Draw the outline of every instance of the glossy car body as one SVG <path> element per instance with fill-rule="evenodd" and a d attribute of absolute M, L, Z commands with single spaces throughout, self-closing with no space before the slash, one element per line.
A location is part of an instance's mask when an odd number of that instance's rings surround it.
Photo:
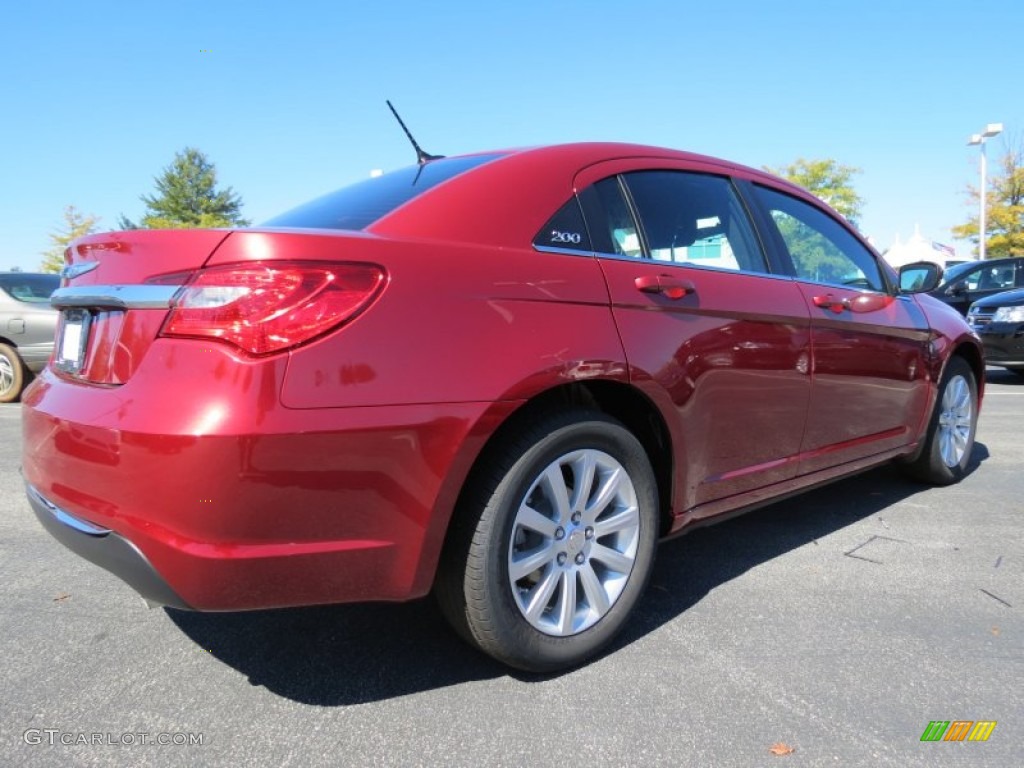
<path fill-rule="evenodd" d="M 438 160 L 355 185 L 248 231 L 117 232 L 83 238 L 68 251 L 69 268 L 84 271 L 53 297 L 65 314 L 61 349 L 24 398 L 24 474 L 36 515 L 65 544 L 119 574 L 150 600 L 201 610 L 233 610 L 360 600 L 406 600 L 430 592 L 440 569 L 450 617 L 459 625 L 461 561 L 478 557 L 497 574 L 485 587 L 518 603 L 540 654 L 497 651 L 471 626 L 462 633 L 508 663 L 538 670 L 577 662 L 602 645 L 645 581 L 655 538 L 898 458 L 929 457 L 947 377 L 974 396 L 958 418 L 956 456 L 938 480 L 955 481 L 968 458 L 982 385 L 981 347 L 958 313 L 932 298 L 899 293 L 895 275 L 847 224 L 806 192 L 755 170 L 693 154 L 633 145 L 579 144 Z M 218 313 L 277 290 L 282 275 L 314 283 L 332 269 L 356 296 L 333 325 L 320 326 L 322 311 L 282 331 Z M 631 517 L 585 525 L 556 486 L 579 468 L 605 479 Z M 531 575 L 521 566 L 532 539 L 563 547 Z M 481 519 L 499 533 L 490 551 L 469 533 Z M 540 504 L 566 509 L 523 522 L 535 492 Z M 598 638 L 581 650 L 557 644 L 590 633 Z"/>
<path fill-rule="evenodd" d="M 977 301 L 971 307 L 968 314 L 968 322 L 979 336 L 984 346 L 987 363 L 1004 367 L 1024 376 L 1024 288 L 996 294 Z"/>
<path fill-rule="evenodd" d="M 1 272 L 0 277 L 0 403 L 16 400 L 29 377 L 44 368 L 52 353 L 58 314 L 49 304 L 49 297 L 59 284 L 59 276 L 51 274 L 18 272 Z"/>
<path fill-rule="evenodd" d="M 971 304 L 981 299 L 1010 289 L 1024 287 L 1024 257 L 1009 257 L 1005 258 L 966 262 L 949 267 L 945 272 L 940 283 L 930 294 L 953 307 L 965 316 Z"/>

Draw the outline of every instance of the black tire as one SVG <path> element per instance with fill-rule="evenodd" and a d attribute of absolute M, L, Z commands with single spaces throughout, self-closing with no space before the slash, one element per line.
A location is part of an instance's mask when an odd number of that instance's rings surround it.
<path fill-rule="evenodd" d="M 658 493 L 653 471 L 642 445 L 622 424 L 598 412 L 575 409 L 556 414 L 546 414 L 496 445 L 464 491 L 439 568 L 436 593 L 443 612 L 460 635 L 487 654 L 508 665 L 531 672 L 550 672 L 578 665 L 602 650 L 622 629 L 645 588 L 651 572 L 658 533 Z M 548 561 L 515 581 L 513 571 L 531 567 L 537 552 Z M 528 512 L 526 502 L 549 518 L 546 522 Z M 559 497 L 558 486 L 566 493 L 561 509 L 555 509 Z M 529 619 L 526 601 L 533 595 L 535 607 Z M 576 487 L 588 488 L 585 499 Z M 544 597 L 547 584 L 555 591 Z"/>
<path fill-rule="evenodd" d="M 26 372 L 21 360 L 15 350 L 8 345 L 0 344 L 0 403 L 8 403 L 16 401 L 20 395 L 25 383 Z"/>
<path fill-rule="evenodd" d="M 974 372 L 963 358 L 953 357 L 949 361 L 941 379 L 934 411 L 929 422 L 923 448 L 917 458 L 907 465 L 908 472 L 919 480 L 938 485 L 948 485 L 958 482 L 965 476 L 970 460 L 976 433 L 978 414 L 978 389 Z M 969 413 L 965 413 L 964 407 L 969 408 Z"/>

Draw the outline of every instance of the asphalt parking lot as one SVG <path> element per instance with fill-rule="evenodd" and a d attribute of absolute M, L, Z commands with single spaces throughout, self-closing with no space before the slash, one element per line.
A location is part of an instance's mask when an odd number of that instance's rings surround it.
<path fill-rule="evenodd" d="M 582 669 L 545 679 L 511 673 L 459 643 L 428 600 L 402 605 L 360 605 L 221 615 L 150 609 L 116 578 L 72 555 L 44 533 L 25 502 L 18 468 L 21 446 L 18 404 L 0 408 L 0 765 L 597 766 L 1020 766 L 1024 747 L 1024 379 L 992 368 L 971 473 L 959 486 L 937 490 L 910 483 L 893 467 L 883 468 L 666 543 L 636 621 L 610 653 Z M 986 742 L 921 742 L 922 733 L 932 721 L 996 721 Z"/>

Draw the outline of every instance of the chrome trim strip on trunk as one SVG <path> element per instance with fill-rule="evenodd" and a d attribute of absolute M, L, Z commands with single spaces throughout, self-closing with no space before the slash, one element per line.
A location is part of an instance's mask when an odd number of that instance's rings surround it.
<path fill-rule="evenodd" d="M 105 536 L 111 533 L 111 529 L 106 529 L 76 517 L 62 510 L 47 499 L 31 484 L 26 484 L 28 494 L 55 517 L 61 523 L 75 530 L 87 535 L 97 537 Z"/>
<path fill-rule="evenodd" d="M 168 309 L 174 296 L 182 286 L 176 285 L 159 285 L 138 284 L 134 285 L 92 285 L 60 288 L 53 293 L 50 299 L 51 306 L 59 309 L 70 308 L 159 309 Z"/>

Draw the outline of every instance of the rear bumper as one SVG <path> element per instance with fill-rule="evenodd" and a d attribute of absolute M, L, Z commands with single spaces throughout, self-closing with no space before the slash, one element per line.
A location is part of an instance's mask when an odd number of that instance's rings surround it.
<path fill-rule="evenodd" d="M 43 527 L 59 542 L 78 555 L 104 568 L 120 578 L 137 591 L 142 597 L 151 602 L 182 609 L 190 608 L 159 575 L 142 552 L 129 541 L 114 532 L 79 519 L 51 503 L 28 483 L 26 489 L 30 505 Z"/>
<path fill-rule="evenodd" d="M 151 601 L 208 612 L 375 600 L 407 600 L 428 593 L 457 493 L 488 432 L 489 418 L 514 404 L 465 403 L 299 410 L 283 409 L 276 399 L 280 370 L 253 377 L 206 377 L 185 396 L 152 380 L 142 386 L 98 387 L 70 383 L 46 369 L 27 392 L 23 404 L 23 471 L 33 509 L 47 530 L 70 549 L 116 574 Z"/>

